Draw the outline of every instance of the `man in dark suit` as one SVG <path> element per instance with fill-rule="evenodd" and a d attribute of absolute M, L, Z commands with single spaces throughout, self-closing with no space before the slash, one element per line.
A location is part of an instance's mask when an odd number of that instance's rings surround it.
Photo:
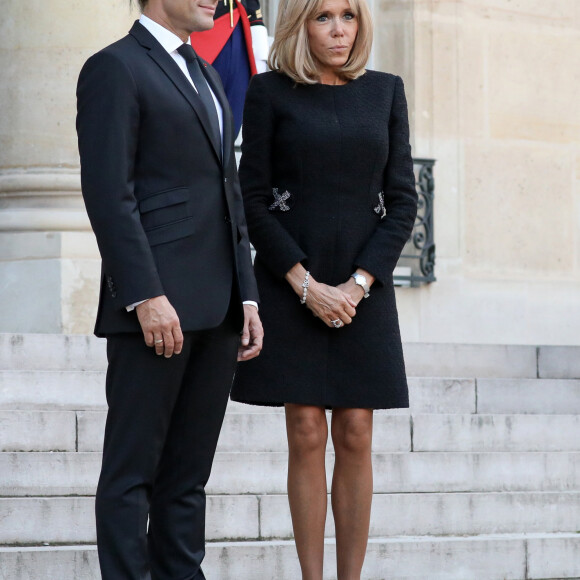
<path fill-rule="evenodd" d="M 200 565 L 204 556 L 205 490 L 237 360 L 247 360 L 259 354 L 263 333 L 257 310 L 257 294 L 233 148 L 234 133 L 231 113 L 216 72 L 197 58 L 188 42 L 191 32 L 211 28 L 217 0 L 141 0 L 142 15 L 126 37 L 89 58 L 79 77 L 77 126 L 83 196 L 102 256 L 102 283 L 95 333 L 107 338 L 108 367 L 106 385 L 108 406 L 102 469 L 96 496 L 97 543 L 103 580 L 205 579 Z"/>

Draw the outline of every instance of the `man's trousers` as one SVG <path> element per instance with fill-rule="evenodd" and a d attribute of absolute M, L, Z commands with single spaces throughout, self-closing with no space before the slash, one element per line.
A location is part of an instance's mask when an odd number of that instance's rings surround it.
<path fill-rule="evenodd" d="M 184 345 L 181 353 L 168 359 L 155 354 L 154 349 L 146 346 L 142 334 L 115 335 L 107 338 L 108 365 L 106 391 L 109 408 L 106 425 L 102 468 L 96 498 L 97 544 L 103 580 L 204 580 L 201 564 L 205 553 L 205 486 L 208 479 L 235 369 L 239 334 L 229 313 L 224 322 L 216 329 L 184 333 Z"/>

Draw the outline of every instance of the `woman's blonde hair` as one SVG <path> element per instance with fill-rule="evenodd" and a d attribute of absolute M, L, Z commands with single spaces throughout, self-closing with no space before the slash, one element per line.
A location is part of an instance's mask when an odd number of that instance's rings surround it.
<path fill-rule="evenodd" d="M 325 0 L 280 0 L 275 30 L 275 34 L 268 61 L 269 68 L 286 74 L 298 83 L 313 84 L 319 82 L 320 73 L 310 48 L 307 30 L 307 21 L 312 18 L 320 9 Z M 340 76 L 346 80 L 352 80 L 364 74 L 366 65 L 371 51 L 373 33 L 372 18 L 366 0 L 348 0 L 351 9 L 357 19 L 358 25 L 358 32 L 352 49 L 347 61 L 340 71 Z"/>

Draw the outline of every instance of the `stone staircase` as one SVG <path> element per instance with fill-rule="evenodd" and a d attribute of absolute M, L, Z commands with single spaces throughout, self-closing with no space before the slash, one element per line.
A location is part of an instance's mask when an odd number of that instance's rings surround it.
<path fill-rule="evenodd" d="M 552 347 L 430 344 L 406 343 L 405 354 L 410 381 L 411 409 L 376 413 L 374 441 L 375 492 L 368 553 L 363 574 L 364 580 L 536 580 L 580 578 L 580 347 Z M 81 336 L 0 334 L 0 580 L 92 580 L 100 578 L 95 545 L 93 497 L 100 464 L 100 449 L 105 416 L 104 383 L 105 354 L 103 340 Z M 286 491 L 286 450 L 283 412 L 230 403 L 208 489 L 208 552 L 204 569 L 209 580 L 300 580 L 300 572 L 294 547 Z M 332 520 L 329 516 L 325 579 L 336 579 Z M 330 471 L 334 457 L 329 446 L 327 465 Z"/>

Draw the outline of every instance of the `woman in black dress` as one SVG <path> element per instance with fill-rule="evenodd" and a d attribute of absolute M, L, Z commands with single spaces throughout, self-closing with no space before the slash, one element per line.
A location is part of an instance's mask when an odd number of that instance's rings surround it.
<path fill-rule="evenodd" d="M 324 457 L 328 433 L 325 408 L 332 408 L 331 430 L 335 456 L 331 498 L 336 531 L 338 580 L 359 580 L 367 545 L 372 493 L 371 441 L 373 409 L 408 407 L 408 394 L 392 277 L 392 272 L 413 227 L 417 207 L 405 96 L 401 78 L 388 74 L 364 70 L 371 48 L 372 24 L 365 0 L 281 0 L 270 62 L 273 71 L 253 77 L 246 99 L 240 174 L 250 238 L 256 248 L 255 269 L 261 296 L 260 313 L 266 333 L 261 356 L 238 367 L 231 399 L 252 404 L 285 406 L 289 452 L 288 495 L 303 580 L 322 580 L 327 488 Z"/>

